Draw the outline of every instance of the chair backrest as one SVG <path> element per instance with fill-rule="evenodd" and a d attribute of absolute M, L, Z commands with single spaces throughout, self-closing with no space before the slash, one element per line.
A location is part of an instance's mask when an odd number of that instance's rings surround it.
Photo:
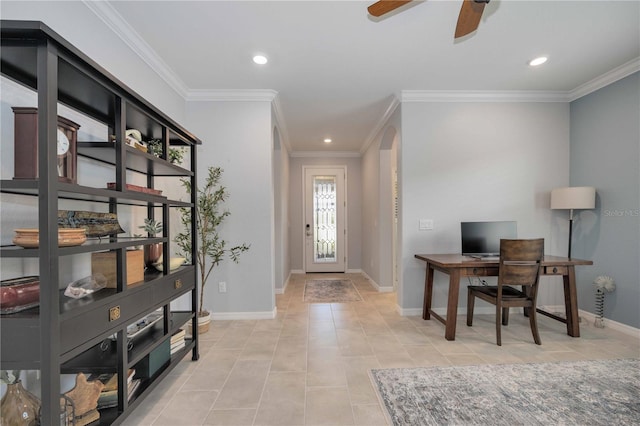
<path fill-rule="evenodd" d="M 500 244 L 499 277 L 498 282 L 502 285 L 510 285 L 533 286 L 537 285 L 539 279 L 541 262 L 544 256 L 544 238 L 537 239 L 501 239 Z"/>

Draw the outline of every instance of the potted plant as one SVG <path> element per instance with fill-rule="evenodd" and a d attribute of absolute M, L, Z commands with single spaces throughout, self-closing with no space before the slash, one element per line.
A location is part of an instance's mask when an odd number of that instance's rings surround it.
<path fill-rule="evenodd" d="M 182 163 L 184 156 L 185 152 L 184 149 L 180 148 L 170 148 L 168 157 L 169 161 L 173 164 L 178 164 Z"/>
<path fill-rule="evenodd" d="M 251 247 L 245 243 L 228 248 L 228 243 L 220 236 L 219 229 L 230 212 L 222 207 L 228 196 L 228 191 L 220 182 L 223 171 L 220 167 L 209 167 L 204 187 L 197 189 L 196 205 L 195 210 L 197 235 L 195 236 L 197 243 L 196 260 L 200 275 L 200 295 L 198 311 L 199 324 L 198 332 L 202 333 L 208 330 L 210 318 L 210 313 L 204 309 L 203 299 L 206 283 L 214 268 L 227 258 L 237 263 L 241 254 Z M 181 222 L 184 227 L 184 231 L 178 234 L 173 241 L 179 246 L 180 255 L 191 260 L 192 237 L 191 232 L 191 210 L 187 208 L 180 208 Z M 191 180 L 181 179 L 182 184 L 188 194 L 192 194 Z"/>
<path fill-rule="evenodd" d="M 162 243 L 155 243 L 153 244 L 149 244 L 144 246 L 144 262 L 147 267 L 152 267 L 154 263 L 158 262 L 158 261 L 162 255 Z M 144 218 L 144 225 L 138 227 L 141 229 L 144 229 L 147 233 L 149 237 L 154 237 L 158 234 L 162 232 L 163 228 L 162 222 L 158 222 L 151 218 Z"/>
<path fill-rule="evenodd" d="M 173 164 L 178 164 L 182 163 L 184 156 L 185 152 L 183 148 L 174 148 L 170 147 L 168 153 L 167 159 Z M 159 139 L 153 139 L 147 143 L 148 152 L 156 157 L 160 157 L 162 155 L 163 151 L 162 141 Z"/>

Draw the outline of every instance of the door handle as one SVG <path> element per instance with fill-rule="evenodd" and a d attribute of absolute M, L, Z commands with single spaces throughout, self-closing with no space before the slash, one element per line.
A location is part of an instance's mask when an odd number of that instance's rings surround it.
<path fill-rule="evenodd" d="M 311 237 L 312 236 L 311 227 L 310 229 L 310 224 L 306 224 L 306 235 L 307 237 Z"/>

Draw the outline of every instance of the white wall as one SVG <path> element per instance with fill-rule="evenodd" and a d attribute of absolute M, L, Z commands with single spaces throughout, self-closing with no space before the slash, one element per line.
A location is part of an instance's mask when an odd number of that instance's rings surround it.
<path fill-rule="evenodd" d="M 413 257 L 417 253 L 460 253 L 460 221 L 517 220 L 518 236 L 523 238 L 544 237 L 546 254 L 563 255 L 566 248 L 566 230 L 550 230 L 549 192 L 555 187 L 568 185 L 569 176 L 569 106 L 565 103 L 526 103 L 404 102 L 402 106 L 402 138 L 400 151 L 402 270 L 402 278 L 399 304 L 404 313 L 421 313 L 424 286 L 425 264 Z M 539 295 L 541 304 L 563 304 L 561 285 L 543 286 Z M 433 307 L 446 307 L 447 278 L 436 272 Z M 435 228 L 430 231 L 418 231 L 418 219 L 433 219 Z M 466 301 L 463 295 L 458 306 L 466 306 Z M 553 278 L 545 278 L 546 281 L 559 282 Z"/>
<path fill-rule="evenodd" d="M 272 168 L 272 157 L 273 153 L 270 102 L 189 102 L 187 106 L 188 128 L 200 137 L 203 143 L 199 148 L 198 167 L 199 182 L 203 180 L 210 166 L 221 166 L 224 170 L 222 182 L 229 190 L 229 198 L 225 204 L 231 213 L 223 225 L 221 235 L 232 245 L 243 243 L 251 244 L 250 250 L 241 255 L 239 265 L 226 260 L 216 268 L 210 278 L 205 291 L 205 306 L 213 311 L 214 318 L 224 318 L 238 316 L 242 313 L 251 313 L 255 317 L 269 317 L 275 308 L 273 248 L 274 244 L 274 190 Z M 227 282 L 227 293 L 218 293 L 218 284 L 221 280 Z"/>
<path fill-rule="evenodd" d="M 361 157 L 292 157 L 290 161 L 290 193 L 289 198 L 290 202 L 289 219 L 290 223 L 289 236 L 291 270 L 300 271 L 304 269 L 303 220 L 302 196 L 303 192 L 303 180 L 302 167 L 306 165 L 347 166 L 347 266 L 347 270 L 361 270 L 361 264 L 362 231 L 361 222 L 362 212 L 361 201 L 362 182 L 361 177 Z"/>
<path fill-rule="evenodd" d="M 26 20 L 41 21 L 114 76 L 178 123 L 184 125 L 185 120 L 184 109 L 185 103 L 183 97 L 162 79 L 115 33 L 81 1 L 11 1 L 1 0 L 0 5 L 0 15 L 3 20 Z"/>

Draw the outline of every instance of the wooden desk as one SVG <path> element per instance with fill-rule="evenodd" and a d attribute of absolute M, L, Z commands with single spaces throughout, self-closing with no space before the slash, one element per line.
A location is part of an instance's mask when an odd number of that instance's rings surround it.
<path fill-rule="evenodd" d="M 460 283 L 461 277 L 492 276 L 498 276 L 499 262 L 496 260 L 492 261 L 480 260 L 457 254 L 416 254 L 415 258 L 426 261 L 426 272 L 423 311 L 423 320 L 429 320 L 433 316 L 445 325 L 445 339 L 450 340 L 455 340 L 456 323 Z M 542 275 L 558 275 L 563 277 L 566 318 L 562 318 L 540 309 L 536 311 L 567 324 L 567 334 L 573 337 L 580 337 L 575 276 L 575 265 L 592 265 L 593 261 L 554 256 L 545 256 L 542 265 Z M 446 319 L 431 310 L 433 291 L 433 277 L 436 270 L 449 275 L 449 286 Z"/>

